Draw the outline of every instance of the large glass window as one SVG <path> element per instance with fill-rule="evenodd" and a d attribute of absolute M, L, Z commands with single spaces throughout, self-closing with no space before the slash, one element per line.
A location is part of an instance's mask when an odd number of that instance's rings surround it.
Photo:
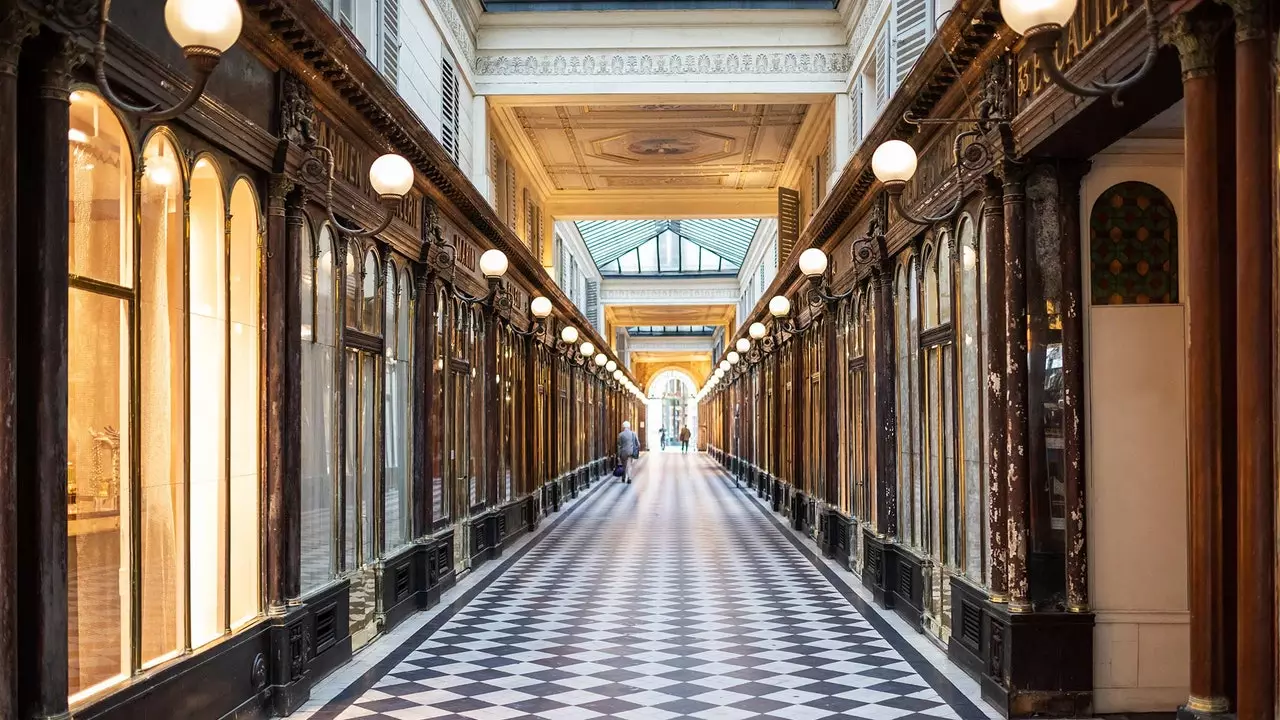
<path fill-rule="evenodd" d="M 258 518 L 260 503 L 259 453 L 260 401 L 258 205 L 250 181 L 237 181 L 227 203 L 227 186 L 214 156 L 201 156 L 188 170 L 174 137 L 164 130 L 155 132 L 142 150 L 143 173 L 134 189 L 127 136 L 109 108 L 94 94 L 80 90 L 72 95 L 70 112 L 68 386 L 68 672 L 70 700 L 74 704 L 134 673 L 204 644 L 254 620 L 261 610 Z M 136 234 L 130 222 L 135 206 L 140 220 Z"/>
<path fill-rule="evenodd" d="M 334 239 L 329 228 L 324 226 L 313 243 L 310 233 L 304 232 L 304 246 L 301 259 L 302 328 L 302 388 L 301 585 L 304 592 L 317 588 L 334 577 L 337 564 L 334 521 L 334 503 L 336 495 L 337 469 L 335 412 L 338 330 L 336 325 Z"/>
<path fill-rule="evenodd" d="M 412 430 L 409 382 L 411 365 L 412 283 L 409 272 L 392 263 L 387 268 L 384 326 L 386 330 L 385 393 L 385 495 L 384 542 L 388 552 L 409 542 L 412 537 L 409 480 L 411 474 Z"/>
<path fill-rule="evenodd" d="M 961 219 L 957 233 L 957 246 L 959 253 L 956 337 L 959 347 L 960 420 L 961 442 L 960 453 L 961 483 L 963 490 L 963 544 L 962 555 L 964 572 L 974 582 L 983 583 L 985 579 L 984 551 L 987 535 L 986 528 L 987 486 L 984 459 L 983 377 L 982 360 L 983 333 L 980 328 L 979 259 L 977 240 L 972 220 L 966 216 Z"/>

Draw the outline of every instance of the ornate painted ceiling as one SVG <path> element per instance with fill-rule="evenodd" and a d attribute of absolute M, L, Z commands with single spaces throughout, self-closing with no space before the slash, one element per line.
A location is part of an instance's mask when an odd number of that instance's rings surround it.
<path fill-rule="evenodd" d="M 722 103 L 718 104 L 546 105 L 513 107 L 513 113 L 557 191 L 601 190 L 704 189 L 774 189 L 809 106 L 805 104 Z"/>

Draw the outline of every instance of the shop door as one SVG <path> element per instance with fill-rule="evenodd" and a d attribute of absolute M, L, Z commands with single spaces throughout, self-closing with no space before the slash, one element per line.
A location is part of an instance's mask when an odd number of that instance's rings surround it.
<path fill-rule="evenodd" d="M 451 394 L 452 427 L 452 446 L 450 450 L 453 488 L 454 546 L 454 562 L 455 572 L 459 577 L 470 568 L 471 546 L 470 519 L 472 506 L 475 502 L 475 489 L 471 480 L 472 473 L 470 465 L 471 451 L 470 445 L 471 437 L 470 419 L 471 377 L 468 363 L 455 362 L 452 369 L 449 390 Z"/>
<path fill-rule="evenodd" d="M 376 565 L 380 552 L 379 534 L 376 528 L 381 516 L 376 485 L 379 479 L 379 456 L 377 442 L 378 407 L 382 406 L 378 398 L 381 356 L 372 350 L 348 348 L 346 352 L 346 463 L 344 483 L 346 565 L 351 571 L 349 626 L 353 648 L 361 647 L 375 636 L 379 594 Z"/>

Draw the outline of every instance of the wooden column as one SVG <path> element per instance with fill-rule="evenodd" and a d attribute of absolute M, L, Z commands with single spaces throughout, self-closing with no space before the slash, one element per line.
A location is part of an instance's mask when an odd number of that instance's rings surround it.
<path fill-rule="evenodd" d="M 1216 215 L 1219 205 L 1217 80 L 1213 63 L 1220 25 L 1184 14 L 1174 17 L 1171 38 L 1181 57 L 1185 113 L 1186 208 L 1183 225 L 1188 251 L 1187 273 L 1189 326 L 1188 359 L 1189 522 L 1188 575 L 1190 622 L 1190 695 L 1184 709 L 1195 716 L 1228 711 L 1226 639 L 1222 520 L 1221 357 L 1219 243 Z"/>
<path fill-rule="evenodd" d="M 989 521 L 988 526 L 991 560 L 989 585 L 991 602 L 1008 602 L 1007 564 L 1008 560 L 1007 528 L 1008 524 L 1007 470 L 1005 463 L 1006 453 L 1006 404 L 1004 379 L 1006 358 L 1004 213 L 1001 184 L 998 178 L 988 175 L 985 179 L 981 232 L 984 254 L 981 260 L 985 265 L 987 282 L 983 290 L 987 332 L 985 340 L 987 353 L 986 392 L 988 451 L 988 489 Z"/>
<path fill-rule="evenodd" d="M 419 269 L 415 276 L 417 292 L 415 319 L 413 330 L 413 356 L 412 375 L 415 379 L 410 389 L 413 400 L 413 440 L 412 515 L 413 537 L 420 538 L 429 535 L 434 521 L 431 479 L 437 471 L 433 466 L 432 445 L 436 428 L 432 426 L 436 383 L 441 381 L 436 375 L 434 361 L 436 354 L 434 324 L 436 309 L 435 279 L 431 273 Z"/>
<path fill-rule="evenodd" d="M 18 245 L 18 63 L 23 41 L 37 30 L 37 22 L 21 11 L 13 7 L 0 20 L 0 718 L 18 717 L 17 656 L 17 537 L 16 410 L 17 325 L 18 309 L 16 256 Z"/>
<path fill-rule="evenodd" d="M 1004 214 L 1004 297 L 1006 340 L 1004 348 L 1005 365 L 1007 501 L 1008 512 L 1007 525 L 1007 581 L 1010 612 L 1029 612 L 1032 608 L 1029 595 L 1028 568 L 1030 506 L 1027 390 L 1028 350 L 1027 330 L 1025 207 L 1024 181 L 1021 167 L 1005 167 L 1002 194 Z"/>
<path fill-rule="evenodd" d="M 1272 252 L 1272 154 L 1266 151 L 1272 140 L 1271 104 L 1275 97 L 1270 62 L 1270 26 L 1267 8 L 1272 4 L 1263 0 L 1230 0 L 1235 20 L 1235 100 L 1236 334 L 1238 526 L 1237 558 L 1237 716 L 1242 719 L 1272 718 L 1275 711 L 1275 647 L 1274 574 L 1276 531 L 1274 521 L 1275 483 L 1272 368 L 1272 279 L 1274 258 Z"/>
<path fill-rule="evenodd" d="M 876 294 L 874 307 L 875 343 L 875 411 L 878 422 L 876 437 L 877 534 L 891 539 L 897 535 L 897 433 L 894 356 L 893 281 L 890 267 L 885 267 L 876 271 L 870 283 Z"/>
<path fill-rule="evenodd" d="M 20 77 L 19 134 L 22 139 L 19 155 L 19 236 L 25 239 L 17 245 L 18 309 L 17 406 L 17 475 L 22 478 L 17 491 L 18 575 L 17 615 L 23 620 L 19 626 L 18 685 L 21 696 L 20 717 L 66 718 L 68 690 L 67 481 L 68 182 L 69 152 L 68 145 L 70 73 L 75 53 L 69 39 L 48 33 L 38 40 L 37 73 Z"/>
<path fill-rule="evenodd" d="M 1066 576 L 1067 610 L 1071 612 L 1087 612 L 1089 608 L 1087 553 L 1085 450 L 1086 435 L 1084 430 L 1085 404 L 1084 386 L 1085 364 L 1082 306 L 1088 299 L 1084 292 L 1081 249 L 1082 241 L 1079 222 L 1080 204 L 1080 182 L 1088 166 L 1081 163 L 1059 169 L 1058 177 L 1060 226 L 1062 231 L 1060 254 L 1062 270 L 1062 336 L 1063 404 L 1064 481 L 1066 509 Z"/>
<path fill-rule="evenodd" d="M 266 500 L 265 555 L 266 585 L 264 589 L 269 614 L 283 614 L 289 599 L 300 595 L 300 506 L 301 412 L 299 268 L 303 258 L 302 219 L 299 209 L 288 197 L 294 184 L 281 173 L 271 178 L 266 207 L 266 244 L 264 258 L 266 285 L 264 300 L 266 340 L 263 350 L 266 374 Z"/>

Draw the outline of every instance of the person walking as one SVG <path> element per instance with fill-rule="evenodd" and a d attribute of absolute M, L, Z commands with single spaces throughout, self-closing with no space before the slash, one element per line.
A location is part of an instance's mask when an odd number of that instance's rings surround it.
<path fill-rule="evenodd" d="M 687 453 L 688 451 L 691 433 L 687 425 L 683 425 L 680 430 L 679 435 L 679 439 L 681 443 L 682 452 Z"/>
<path fill-rule="evenodd" d="M 661 450 L 666 447 L 667 436 L 667 432 L 664 426 L 663 428 L 660 428 L 660 438 L 659 449 Z"/>
<path fill-rule="evenodd" d="M 632 483 L 630 466 L 633 459 L 639 456 L 640 446 L 637 435 L 631 429 L 630 421 L 624 421 L 622 430 L 619 434 L 617 440 L 617 453 L 618 461 L 623 470 L 621 482 Z"/>

